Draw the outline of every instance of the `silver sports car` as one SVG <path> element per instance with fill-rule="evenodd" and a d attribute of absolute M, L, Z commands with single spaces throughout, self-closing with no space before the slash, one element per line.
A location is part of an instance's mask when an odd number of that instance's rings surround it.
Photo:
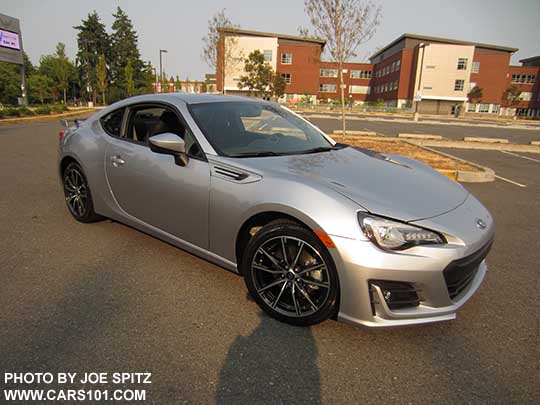
<path fill-rule="evenodd" d="M 489 212 L 465 188 L 420 162 L 396 155 L 381 154 L 335 142 L 310 122 L 274 103 L 240 97 L 175 93 L 134 97 L 118 102 L 60 133 L 59 170 L 68 209 L 77 221 L 90 222 L 107 217 L 129 225 L 215 263 L 242 276 L 253 299 L 271 316 L 294 325 L 312 325 L 332 317 L 355 325 L 380 326 L 406 325 L 454 319 L 457 311 L 479 287 L 487 271 L 485 260 L 494 238 L 494 222 Z"/>

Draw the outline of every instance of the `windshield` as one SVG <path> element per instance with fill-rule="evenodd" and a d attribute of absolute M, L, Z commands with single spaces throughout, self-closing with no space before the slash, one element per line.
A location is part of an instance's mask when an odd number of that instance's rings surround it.
<path fill-rule="evenodd" d="M 213 147 L 221 154 L 226 156 L 235 157 L 267 156 L 306 153 L 330 150 L 334 147 L 323 135 L 303 120 L 283 108 L 263 103 L 251 102 L 213 102 L 209 103 L 194 104 L 190 106 L 193 116 Z"/>

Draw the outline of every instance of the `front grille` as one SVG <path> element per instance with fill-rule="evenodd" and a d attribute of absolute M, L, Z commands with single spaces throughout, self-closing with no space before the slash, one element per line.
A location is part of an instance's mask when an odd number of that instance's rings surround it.
<path fill-rule="evenodd" d="M 392 310 L 415 307 L 419 305 L 419 298 L 416 290 L 412 284 L 404 282 L 381 280 L 371 280 L 370 282 L 371 286 L 378 286 L 381 290 L 384 298 L 389 308 Z M 372 301 L 374 296 L 372 292 Z M 371 301 L 373 305 L 375 302 Z"/>
<path fill-rule="evenodd" d="M 446 283 L 449 295 L 451 299 L 458 297 L 470 284 L 474 278 L 480 264 L 488 254 L 494 240 L 491 240 L 479 250 L 469 256 L 456 260 L 452 262 L 444 269 L 443 273 Z"/>

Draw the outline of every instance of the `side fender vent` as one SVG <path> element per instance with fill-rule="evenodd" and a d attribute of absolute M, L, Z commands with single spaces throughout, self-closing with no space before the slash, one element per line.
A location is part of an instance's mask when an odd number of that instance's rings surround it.
<path fill-rule="evenodd" d="M 215 166 L 214 169 L 215 174 L 216 174 L 227 177 L 231 179 L 236 181 L 240 181 L 244 180 L 250 176 L 246 173 L 219 166 Z"/>
<path fill-rule="evenodd" d="M 241 184 L 257 182 L 261 180 L 262 176 L 243 169 L 238 168 L 233 166 L 226 165 L 220 162 L 213 162 L 210 160 L 209 162 L 211 166 L 211 176 L 236 183 L 243 183 Z"/>

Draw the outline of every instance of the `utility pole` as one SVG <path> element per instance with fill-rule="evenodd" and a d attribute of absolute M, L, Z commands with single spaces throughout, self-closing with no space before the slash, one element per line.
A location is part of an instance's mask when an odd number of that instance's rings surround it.
<path fill-rule="evenodd" d="M 164 49 L 159 49 L 160 67 L 160 86 L 163 82 L 163 74 L 162 57 L 162 53 L 167 53 L 168 51 Z M 161 89 L 162 91 L 160 92 L 163 92 L 163 89 Z"/>

